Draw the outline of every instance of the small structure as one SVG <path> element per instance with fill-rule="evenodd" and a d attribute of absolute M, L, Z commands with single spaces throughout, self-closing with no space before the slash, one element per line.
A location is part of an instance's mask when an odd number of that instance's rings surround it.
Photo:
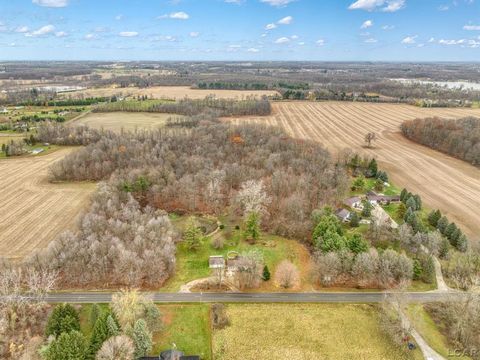
<path fill-rule="evenodd" d="M 225 260 L 223 256 L 219 255 L 214 255 L 216 256 L 210 256 L 209 259 L 209 268 L 212 269 L 218 269 L 225 268 Z"/>
<path fill-rule="evenodd" d="M 186 356 L 182 351 L 176 350 L 166 350 L 161 353 L 159 357 L 151 358 L 153 357 L 143 358 L 141 359 L 144 360 L 157 359 L 162 360 L 200 360 L 200 356 L 194 355 Z"/>
<path fill-rule="evenodd" d="M 36 155 L 45 151 L 44 150 L 43 148 L 37 148 L 35 149 L 34 149 L 30 152 L 34 155 Z"/>
<path fill-rule="evenodd" d="M 343 222 L 349 222 L 351 218 L 351 214 L 348 210 L 344 209 L 340 209 L 334 214 Z"/>
<path fill-rule="evenodd" d="M 0 113 L 5 114 L 9 113 L 9 111 L 5 108 L 3 108 L 0 112 Z"/>
<path fill-rule="evenodd" d="M 343 204 L 351 208 L 356 209 L 362 209 L 363 206 L 362 205 L 361 198 L 356 196 L 354 197 L 348 198 L 343 201 Z"/>
<path fill-rule="evenodd" d="M 388 204 L 392 202 L 400 202 L 400 196 L 396 195 L 392 196 L 389 196 L 381 194 L 377 194 L 373 191 L 369 191 L 366 197 L 369 202 L 373 205 L 381 204 L 382 205 Z"/>

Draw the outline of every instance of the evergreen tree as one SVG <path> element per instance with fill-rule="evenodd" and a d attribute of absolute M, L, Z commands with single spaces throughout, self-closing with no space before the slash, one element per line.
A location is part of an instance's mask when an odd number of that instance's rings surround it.
<path fill-rule="evenodd" d="M 73 306 L 69 304 L 60 304 L 55 307 L 52 312 L 48 320 L 45 333 L 47 337 L 51 335 L 57 337 L 61 334 L 65 332 L 70 332 L 75 330 L 80 331 L 80 326 L 79 315 Z"/>
<path fill-rule="evenodd" d="M 453 234 L 457 229 L 457 228 L 456 224 L 452 222 L 445 228 L 445 232 L 444 235 L 449 239 L 451 244 L 454 246 L 456 246 L 455 245 L 452 238 Z"/>
<path fill-rule="evenodd" d="M 373 158 L 368 164 L 366 176 L 369 177 L 376 177 L 377 175 L 378 169 L 378 165 L 375 158 Z"/>
<path fill-rule="evenodd" d="M 250 240 L 254 243 L 260 238 L 260 220 L 258 212 L 253 211 L 248 214 L 245 224 L 245 239 Z"/>
<path fill-rule="evenodd" d="M 398 207 L 396 211 L 396 213 L 399 218 L 404 219 L 407 211 L 407 209 L 406 205 L 402 202 L 401 202 Z"/>
<path fill-rule="evenodd" d="M 119 334 L 119 327 L 114 318 L 110 313 L 106 311 L 99 316 L 96 321 L 91 335 L 90 340 L 88 351 L 88 359 L 95 359 L 95 355 L 101 347 L 104 342 L 111 337 L 115 336 Z"/>
<path fill-rule="evenodd" d="M 362 212 L 362 216 L 365 217 L 370 217 L 373 208 L 372 204 L 368 201 L 365 202 Z"/>
<path fill-rule="evenodd" d="M 262 279 L 265 281 L 266 281 L 270 280 L 271 276 L 269 269 L 267 265 L 265 265 L 263 271 Z"/>
<path fill-rule="evenodd" d="M 135 322 L 133 329 L 130 330 L 128 335 L 130 336 L 133 341 L 135 348 L 135 358 L 139 358 L 147 355 L 151 351 L 152 347 L 152 335 L 149 331 L 146 322 L 142 319 L 140 319 Z"/>
<path fill-rule="evenodd" d="M 90 323 L 92 330 L 97 320 L 101 314 L 102 311 L 99 305 L 97 304 L 93 304 L 91 308 L 90 315 Z"/>
<path fill-rule="evenodd" d="M 377 174 L 377 179 L 381 180 L 383 183 L 387 183 L 389 180 L 388 174 L 387 173 L 383 171 L 379 171 Z"/>
<path fill-rule="evenodd" d="M 350 224 L 351 227 L 359 227 L 359 222 L 360 220 L 358 214 L 357 215 L 356 211 L 353 211 L 351 215 Z"/>
<path fill-rule="evenodd" d="M 384 190 L 384 183 L 381 179 L 377 179 L 375 183 L 375 187 L 374 185 L 376 191 L 380 191 L 380 192 Z"/>
<path fill-rule="evenodd" d="M 406 207 L 415 211 L 417 210 L 417 203 L 414 198 L 415 197 L 410 197 L 406 202 Z"/>
<path fill-rule="evenodd" d="M 348 241 L 347 245 L 350 251 L 354 253 L 354 254 L 358 254 L 362 252 L 367 252 L 369 247 L 368 243 L 366 242 L 360 234 L 354 234 Z"/>
<path fill-rule="evenodd" d="M 448 240 L 446 238 L 442 237 L 442 241 L 440 242 L 439 253 L 440 258 L 445 259 L 448 257 L 449 252 L 450 248 L 450 244 Z"/>
<path fill-rule="evenodd" d="M 189 250 L 195 250 L 199 248 L 200 247 L 201 239 L 202 234 L 193 216 L 191 216 L 188 220 L 186 226 L 186 230 L 184 231 L 183 238 L 186 243 Z"/>
<path fill-rule="evenodd" d="M 413 198 L 415 201 L 416 205 L 416 209 L 417 211 L 422 209 L 422 201 L 420 196 L 418 195 L 414 195 Z"/>
<path fill-rule="evenodd" d="M 401 192 L 400 197 L 401 202 L 405 203 L 406 202 L 406 198 L 408 193 L 407 189 L 404 188 Z"/>
<path fill-rule="evenodd" d="M 429 213 L 428 217 L 428 221 L 431 226 L 436 227 L 437 227 L 438 221 L 439 221 L 441 217 L 441 213 L 440 210 L 433 210 Z"/>
<path fill-rule="evenodd" d="M 442 216 L 438 222 L 437 225 L 437 229 L 444 235 L 445 235 L 445 231 L 447 227 L 449 224 L 448 219 L 444 216 Z"/>
<path fill-rule="evenodd" d="M 42 357 L 46 360 L 86 360 L 86 342 L 84 336 L 78 331 L 74 330 L 74 331 L 62 333 L 59 337 L 52 341 L 44 352 Z"/>
<path fill-rule="evenodd" d="M 466 252 L 468 248 L 468 240 L 466 236 L 467 235 L 462 234 L 457 241 L 456 246 L 457 249 L 462 252 Z"/>
<path fill-rule="evenodd" d="M 450 239 L 452 245 L 457 248 L 458 246 L 458 244 L 457 243 L 462 234 L 462 231 L 457 227 L 452 233 Z"/>
<path fill-rule="evenodd" d="M 413 264 L 413 280 L 418 280 L 422 277 L 423 271 L 423 269 L 419 260 L 418 259 L 414 259 Z"/>

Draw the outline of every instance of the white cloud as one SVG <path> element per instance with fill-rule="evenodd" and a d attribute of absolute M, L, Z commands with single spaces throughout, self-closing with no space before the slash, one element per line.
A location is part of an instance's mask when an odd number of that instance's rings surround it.
<path fill-rule="evenodd" d="M 383 27 L 382 25 L 382 29 L 386 31 L 392 30 L 396 27 L 392 25 L 384 25 Z"/>
<path fill-rule="evenodd" d="M 290 39 L 286 37 L 280 37 L 282 38 L 278 38 L 275 42 L 277 44 L 282 44 L 290 42 Z"/>
<path fill-rule="evenodd" d="M 21 26 L 17 28 L 16 27 L 15 32 L 20 33 L 27 33 L 29 30 L 30 29 L 26 26 Z"/>
<path fill-rule="evenodd" d="M 433 37 L 432 37 L 427 41 L 430 43 L 431 43 L 435 42 L 435 38 Z"/>
<path fill-rule="evenodd" d="M 366 43 L 377 43 L 378 41 L 377 39 L 373 38 L 369 38 L 364 41 Z"/>
<path fill-rule="evenodd" d="M 123 31 L 119 33 L 119 36 L 124 37 L 135 37 L 139 35 L 139 33 L 135 31 Z"/>
<path fill-rule="evenodd" d="M 190 32 L 189 35 L 190 37 L 195 38 L 201 35 L 200 34 L 199 32 Z"/>
<path fill-rule="evenodd" d="M 277 27 L 278 26 L 273 23 L 269 23 L 271 24 L 267 24 L 265 27 L 265 30 L 271 30 L 277 28 Z"/>
<path fill-rule="evenodd" d="M 55 27 L 52 25 L 46 25 L 32 32 L 29 32 L 25 33 L 25 36 L 29 37 L 33 37 L 49 35 L 55 31 Z"/>
<path fill-rule="evenodd" d="M 447 11 L 449 10 L 449 6 L 447 5 L 440 5 L 438 8 L 439 11 Z"/>
<path fill-rule="evenodd" d="M 416 43 L 416 39 L 418 36 L 416 35 L 414 36 L 408 36 L 401 41 L 402 44 L 414 44 Z"/>
<path fill-rule="evenodd" d="M 256 48 L 250 48 L 246 50 L 248 51 L 246 52 L 254 53 L 258 53 L 260 50 Z"/>
<path fill-rule="evenodd" d="M 182 11 L 178 12 L 175 12 L 170 14 L 166 14 L 159 17 L 157 18 L 162 19 L 167 18 L 181 20 L 187 20 L 190 18 L 189 14 L 186 13 Z"/>
<path fill-rule="evenodd" d="M 289 16 L 285 17 L 279 20 L 277 23 L 283 25 L 288 25 L 292 23 L 293 19 L 293 17 L 292 16 Z"/>
<path fill-rule="evenodd" d="M 281 7 L 285 6 L 294 1 L 296 0 L 261 0 L 261 2 L 266 3 L 272 6 Z"/>
<path fill-rule="evenodd" d="M 373 26 L 373 21 L 371 20 L 367 20 L 361 25 L 361 29 L 365 29 L 369 28 Z"/>
<path fill-rule="evenodd" d="M 58 31 L 60 32 L 56 32 L 55 35 L 57 37 L 65 37 L 69 35 L 64 31 Z"/>
<path fill-rule="evenodd" d="M 323 46 L 325 44 L 325 40 L 324 39 L 320 39 L 316 41 L 316 44 L 319 46 Z"/>
<path fill-rule="evenodd" d="M 456 40 L 450 39 L 441 39 L 440 41 L 439 39 L 439 44 L 444 45 L 449 45 L 447 46 L 455 45 L 459 45 L 467 43 L 467 40 L 463 39 Z"/>
<path fill-rule="evenodd" d="M 303 46 L 305 45 L 305 42 L 299 42 L 298 45 Z"/>
<path fill-rule="evenodd" d="M 40 5 L 38 6 L 49 7 L 57 8 L 66 7 L 68 4 L 69 0 L 32 0 L 32 3 L 35 4 Z"/>
<path fill-rule="evenodd" d="M 348 9 L 353 10 L 359 10 L 372 11 L 379 10 L 385 12 L 395 12 L 403 8 L 405 5 L 406 0 L 357 0 L 348 7 Z"/>
<path fill-rule="evenodd" d="M 224 0 L 225 3 L 231 3 L 239 5 L 245 2 L 245 0 Z"/>
<path fill-rule="evenodd" d="M 464 30 L 471 31 L 480 31 L 480 25 L 465 25 L 463 28 Z"/>
<path fill-rule="evenodd" d="M 119 21 L 123 19 L 124 17 L 124 15 L 120 14 L 116 16 L 115 15 L 115 20 Z"/>
<path fill-rule="evenodd" d="M 299 36 L 297 35 L 292 35 L 290 38 L 293 40 L 295 40 L 299 38 Z"/>
<path fill-rule="evenodd" d="M 93 40 L 97 39 L 97 35 L 93 34 L 89 33 L 91 34 L 86 34 L 84 38 L 87 40 Z"/>

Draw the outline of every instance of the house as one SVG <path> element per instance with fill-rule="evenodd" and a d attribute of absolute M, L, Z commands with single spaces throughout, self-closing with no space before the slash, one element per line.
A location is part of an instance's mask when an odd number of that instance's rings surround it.
<path fill-rule="evenodd" d="M 344 209 L 340 209 L 342 210 L 338 210 L 335 214 L 342 222 L 349 222 L 351 217 L 351 213 L 348 210 Z"/>
<path fill-rule="evenodd" d="M 161 353 L 160 356 L 155 358 L 155 359 L 164 360 L 200 360 L 200 357 L 196 355 L 190 356 L 185 355 L 182 351 L 176 350 L 166 350 Z"/>
<path fill-rule="evenodd" d="M 34 149 L 30 152 L 34 155 L 36 155 L 44 151 L 44 149 L 42 148 L 37 148 L 35 149 Z"/>
<path fill-rule="evenodd" d="M 400 200 L 400 196 L 396 195 L 392 196 L 383 195 L 381 194 L 377 194 L 373 191 L 369 191 L 366 197 L 369 202 L 373 205 L 382 204 L 387 204 L 391 202 L 399 202 Z"/>
<path fill-rule="evenodd" d="M 5 114 L 9 113 L 9 111 L 5 108 L 3 108 L 0 112 L 0 113 Z"/>
<path fill-rule="evenodd" d="M 216 256 L 210 256 L 209 259 L 209 268 L 212 269 L 224 268 L 225 266 L 225 260 L 223 256 L 219 255 L 214 255 Z"/>
<path fill-rule="evenodd" d="M 356 196 L 344 200 L 343 203 L 345 205 L 351 208 L 357 209 L 361 209 L 363 207 L 362 205 L 361 198 Z"/>

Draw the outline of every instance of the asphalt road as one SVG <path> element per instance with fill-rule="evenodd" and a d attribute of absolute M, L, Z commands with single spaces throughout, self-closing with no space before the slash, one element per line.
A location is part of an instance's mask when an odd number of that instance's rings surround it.
<path fill-rule="evenodd" d="M 388 293 L 378 292 L 326 292 L 320 293 L 315 293 L 146 293 L 154 302 L 161 303 L 370 303 L 381 302 Z M 111 301 L 112 293 L 100 292 L 62 292 L 60 293 L 52 293 L 47 296 L 46 301 L 50 303 L 107 303 Z M 407 299 L 413 302 L 431 302 L 448 300 L 457 297 L 464 296 L 460 293 L 434 292 L 414 292 L 410 293 L 406 293 Z"/>

